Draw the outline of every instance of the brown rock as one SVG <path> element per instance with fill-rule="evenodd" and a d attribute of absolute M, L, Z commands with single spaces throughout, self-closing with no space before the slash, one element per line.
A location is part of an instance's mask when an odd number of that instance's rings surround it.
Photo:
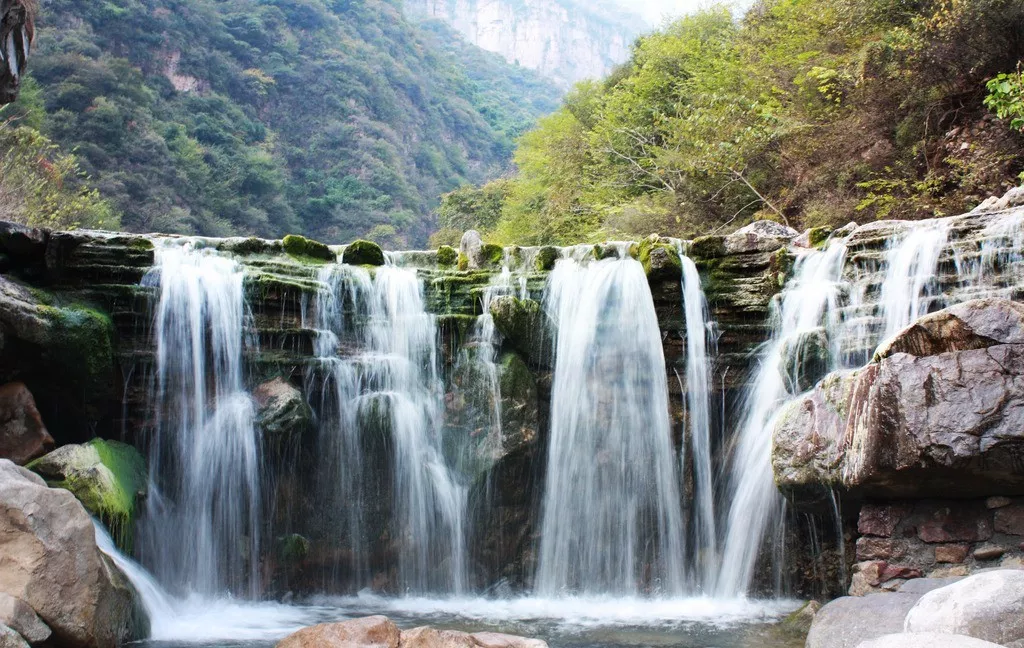
<path fill-rule="evenodd" d="M 398 648 L 400 644 L 401 632 L 386 616 L 371 616 L 342 622 L 320 624 L 302 629 L 288 636 L 277 644 L 277 648 Z"/>
<path fill-rule="evenodd" d="M 993 532 L 991 520 L 987 511 L 980 511 L 968 505 L 954 505 L 940 509 L 934 513 L 931 518 L 918 525 L 918 536 L 922 541 L 930 543 L 968 542 L 976 542 L 988 540 L 992 537 Z"/>
<path fill-rule="evenodd" d="M 875 355 L 876 359 L 883 359 L 898 353 L 904 353 L 919 357 L 932 356 L 959 351 L 983 349 L 1000 344 L 1024 344 L 1024 304 L 1002 299 L 983 299 L 970 301 L 924 316 L 899 333 L 879 348 Z"/>
<path fill-rule="evenodd" d="M 1015 535 L 1024 535 L 1024 504 L 1014 504 L 1016 505 L 1007 506 L 996 510 L 994 516 L 994 527 L 997 532 Z"/>
<path fill-rule="evenodd" d="M 44 426 L 32 394 L 22 382 L 13 382 L 0 386 L 0 458 L 7 458 L 21 466 L 51 450 L 55 442 Z"/>
<path fill-rule="evenodd" d="M 430 627 L 424 626 L 409 630 L 401 631 L 400 648 L 476 648 L 477 644 L 468 633 L 450 630 L 439 631 Z"/>
<path fill-rule="evenodd" d="M 48 488 L 40 477 L 6 460 L 0 460 L 0 591 L 27 603 L 53 632 L 52 644 L 68 648 L 113 648 L 138 637 L 141 630 L 139 622 L 133 615 L 133 594 L 121 575 L 98 549 L 92 520 L 80 502 L 68 490 Z"/>
<path fill-rule="evenodd" d="M 858 530 L 861 534 L 884 537 L 890 537 L 901 520 L 912 511 L 910 506 L 905 504 L 891 504 L 881 505 L 865 504 L 861 509 L 858 521 Z"/>
<path fill-rule="evenodd" d="M 973 556 L 976 560 L 985 561 L 995 560 L 1001 557 L 1006 553 L 1006 549 L 1003 547 L 995 545 L 985 545 L 974 550 Z"/>
<path fill-rule="evenodd" d="M 955 544 L 940 545 L 935 547 L 935 561 L 941 563 L 952 563 L 956 564 L 963 563 L 967 556 L 969 551 L 969 545 L 961 543 Z"/>
<path fill-rule="evenodd" d="M 1010 505 L 1012 502 L 1011 498 L 1000 496 L 994 496 L 986 499 L 986 507 L 989 509 L 998 509 Z"/>
<path fill-rule="evenodd" d="M 902 541 L 885 538 L 881 538 L 865 536 L 858 539 L 856 545 L 856 557 L 858 561 L 879 560 L 889 560 L 898 559 L 904 557 L 906 553 L 906 544 Z"/>

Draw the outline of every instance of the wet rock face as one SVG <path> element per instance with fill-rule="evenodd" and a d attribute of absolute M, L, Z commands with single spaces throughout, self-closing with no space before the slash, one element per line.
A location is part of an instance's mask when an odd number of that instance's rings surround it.
<path fill-rule="evenodd" d="M 41 478 L 6 460 L 0 460 L 0 552 L 5 558 L 0 565 L 0 592 L 24 601 L 52 631 L 54 644 L 74 648 L 112 648 L 139 637 L 144 632 L 145 620 L 138 617 L 133 602 L 134 595 L 121 575 L 97 548 L 93 523 L 86 511 L 69 491 L 48 488 Z"/>
<path fill-rule="evenodd" d="M 857 373 L 827 377 L 811 394 L 792 403 L 781 416 L 774 432 L 773 466 L 778 485 L 789 493 L 824 484 L 840 485 L 873 496 L 908 497 L 944 496 L 951 479 L 956 481 L 959 496 L 1024 494 L 1024 469 L 1018 459 L 1024 451 L 1024 343 L 1024 306 L 1001 300 L 977 300 L 927 316 L 895 337 L 876 356 L 875 362 Z"/>
<path fill-rule="evenodd" d="M 549 319 L 538 302 L 529 299 L 523 300 L 509 296 L 502 296 L 493 300 L 490 311 L 496 326 L 510 347 L 521 353 L 532 367 L 549 368 L 552 360 L 551 336 L 551 325 Z"/>
<path fill-rule="evenodd" d="M 0 386 L 0 458 L 7 458 L 20 465 L 24 464 L 52 449 L 54 441 L 45 427 L 31 393 L 23 383 L 15 382 Z"/>
<path fill-rule="evenodd" d="M 256 423 L 265 436 L 265 440 L 281 446 L 292 438 L 302 436 L 312 425 L 313 412 L 299 389 L 283 378 L 279 377 L 258 385 L 253 391 L 252 395 L 257 407 Z"/>

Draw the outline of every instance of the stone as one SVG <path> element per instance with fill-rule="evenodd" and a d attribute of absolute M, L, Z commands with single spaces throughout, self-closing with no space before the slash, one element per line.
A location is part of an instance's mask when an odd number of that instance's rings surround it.
<path fill-rule="evenodd" d="M 400 648 L 477 648 L 477 644 L 469 633 L 450 630 L 439 631 L 430 627 L 425 626 L 402 631 L 400 641 Z"/>
<path fill-rule="evenodd" d="M 911 507 L 907 505 L 895 504 L 864 504 L 861 509 L 858 520 L 858 533 L 882 537 L 890 537 L 901 520 L 911 512 Z"/>
<path fill-rule="evenodd" d="M 907 552 L 906 542 L 894 539 L 865 536 L 858 539 L 856 545 L 856 559 L 860 561 L 881 560 L 890 560 L 903 558 Z"/>
<path fill-rule="evenodd" d="M 298 235 L 286 235 L 282 241 L 282 246 L 286 254 L 300 261 L 313 263 L 322 262 L 333 262 L 337 261 L 337 256 L 326 244 Z M 373 247 L 365 251 L 361 245 L 353 253 L 353 264 L 360 265 L 364 263 L 372 265 L 383 265 L 383 254 L 378 246 L 372 243 L 358 241 L 349 246 L 360 244 L 365 244 Z M 375 258 L 373 248 L 380 254 L 381 263 L 372 263 L 363 260 L 361 254 L 365 254 L 365 258 L 370 259 Z"/>
<path fill-rule="evenodd" d="M 1012 570 L 995 570 L 972 575 L 958 582 L 925 594 L 906 615 L 905 632 L 939 632 L 965 635 L 1004 645 L 1024 640 L 1024 571 Z"/>
<path fill-rule="evenodd" d="M 1024 504 L 1016 504 L 997 509 L 994 514 L 994 527 L 997 532 L 1015 535 L 1024 535 Z"/>
<path fill-rule="evenodd" d="M 991 509 L 998 509 L 1011 505 L 1013 501 L 1009 498 L 1001 496 L 994 496 L 986 499 L 986 508 Z"/>
<path fill-rule="evenodd" d="M 831 347 L 826 330 L 820 327 L 799 334 L 794 338 L 785 341 L 782 346 L 779 370 L 789 392 L 794 395 L 802 393 L 815 386 L 828 372 L 831 362 Z"/>
<path fill-rule="evenodd" d="M 277 644 L 277 648 L 399 648 L 401 633 L 397 626 L 385 616 L 371 616 L 337 623 L 326 623 L 304 628 L 286 637 Z"/>
<path fill-rule="evenodd" d="M 7 458 L 18 464 L 23 465 L 51 450 L 55 442 L 45 427 L 32 395 L 24 383 L 14 382 L 0 386 L 0 458 Z"/>
<path fill-rule="evenodd" d="M 83 506 L 69 491 L 49 488 L 40 477 L 6 460 L 0 460 L 0 553 L 4 558 L 0 563 L 0 591 L 25 602 L 52 631 L 53 644 L 73 648 L 112 648 L 144 636 L 146 623 L 134 601 L 134 594 L 123 577 L 97 547 L 93 522 Z"/>
<path fill-rule="evenodd" d="M 50 486 L 67 489 L 73 493 L 88 511 L 103 521 L 120 547 L 129 551 L 132 545 L 137 501 L 145 492 L 147 481 L 145 461 L 133 446 L 115 441 L 94 439 L 83 445 L 68 444 L 28 464 L 28 468 L 42 476 Z"/>
<path fill-rule="evenodd" d="M 943 507 L 933 512 L 932 516 L 917 526 L 917 535 L 922 541 L 930 543 L 971 542 L 985 541 L 992 537 L 993 532 L 990 518 L 986 512 L 977 510 L 968 504 L 958 504 Z"/>
<path fill-rule="evenodd" d="M 490 310 L 495 326 L 509 346 L 519 352 L 532 367 L 549 368 L 552 361 L 552 326 L 548 317 L 539 303 L 530 299 L 521 300 L 512 296 L 500 296 L 491 301 Z"/>
<path fill-rule="evenodd" d="M 960 579 L 969 575 L 970 571 L 969 567 L 965 565 L 953 565 L 955 566 L 942 567 L 931 570 L 928 574 L 928 578 L 932 580 L 941 579 Z"/>
<path fill-rule="evenodd" d="M 943 633 L 922 632 L 920 633 L 896 633 L 882 636 L 858 644 L 856 648 L 1004 648 L 997 644 L 963 635 Z"/>
<path fill-rule="evenodd" d="M 935 547 L 935 561 L 939 563 L 952 563 L 956 564 L 963 563 L 969 552 L 969 545 L 961 543 L 951 544 L 940 545 Z"/>
<path fill-rule="evenodd" d="M 18 632 L 7 626 L 0 623 L 0 648 L 28 648 L 29 644 L 26 641 Z"/>
<path fill-rule="evenodd" d="M 922 595 L 926 593 L 946 586 L 959 581 L 962 578 L 956 577 L 938 578 L 932 577 L 911 579 L 902 584 L 898 591 L 902 593 L 906 593 Z"/>
<path fill-rule="evenodd" d="M 480 632 L 471 635 L 479 648 L 548 648 L 548 644 L 542 640 L 536 639 L 531 639 L 513 635 L 491 632 Z"/>
<path fill-rule="evenodd" d="M 725 237 L 724 246 L 726 253 L 731 254 L 750 254 L 748 253 L 774 251 L 786 246 L 799 235 L 798 231 L 773 221 L 756 221 Z"/>
<path fill-rule="evenodd" d="M 8 255 L 17 265 L 22 266 L 45 263 L 45 253 L 49 235 L 46 230 L 28 227 L 20 224 L 4 221 L 0 221 L 0 251 Z"/>
<path fill-rule="evenodd" d="M 471 269 L 479 269 L 484 266 L 483 251 L 484 244 L 481 235 L 475 230 L 468 230 L 463 235 L 460 242 L 459 253 L 460 257 L 465 258 L 468 265 L 466 268 L 459 267 L 460 270 Z"/>
<path fill-rule="evenodd" d="M 453 247 L 446 245 L 441 245 L 436 252 L 438 265 L 446 267 L 456 266 L 458 260 L 458 252 Z"/>
<path fill-rule="evenodd" d="M 1006 548 L 996 545 L 984 545 L 975 549 L 972 554 L 975 559 L 981 561 L 987 561 L 999 559 L 1007 552 Z"/>
<path fill-rule="evenodd" d="M 907 613 L 920 598 L 921 594 L 903 593 L 876 593 L 861 597 L 843 597 L 826 604 L 815 616 L 806 640 L 806 648 L 854 648 L 865 640 L 903 631 L 904 619 Z"/>
<path fill-rule="evenodd" d="M 346 246 L 342 255 L 342 262 L 346 264 L 353 265 L 383 266 L 386 261 L 385 255 L 381 247 L 375 243 L 369 241 L 357 240 Z"/>
<path fill-rule="evenodd" d="M 52 633 L 49 627 L 41 620 L 33 609 L 21 599 L 0 591 L 0 624 L 4 624 L 14 630 L 30 644 L 36 644 L 46 641 Z"/>
<path fill-rule="evenodd" d="M 883 560 L 870 560 L 854 564 L 854 571 L 849 592 L 850 596 L 861 596 L 877 591 L 877 589 L 894 580 L 919 578 L 923 575 L 920 569 L 903 565 L 892 565 Z"/>
<path fill-rule="evenodd" d="M 259 385 L 251 392 L 256 405 L 256 424 L 263 433 L 265 438 L 275 443 L 282 444 L 289 440 L 301 437 L 312 425 L 313 413 L 300 390 L 282 377 L 278 377 Z"/>
<path fill-rule="evenodd" d="M 679 254 L 675 246 L 662 240 L 659 236 L 654 235 L 639 242 L 637 258 L 643 266 L 649 281 L 653 282 L 662 281 L 677 281 L 681 279 L 682 268 Z"/>
<path fill-rule="evenodd" d="M 876 360 L 887 358 L 897 353 L 905 353 L 918 357 L 933 356 L 958 351 L 983 349 L 1002 344 L 1024 344 L 1024 304 L 1002 299 L 979 299 L 962 303 L 924 316 L 897 334 L 878 349 L 875 355 Z"/>

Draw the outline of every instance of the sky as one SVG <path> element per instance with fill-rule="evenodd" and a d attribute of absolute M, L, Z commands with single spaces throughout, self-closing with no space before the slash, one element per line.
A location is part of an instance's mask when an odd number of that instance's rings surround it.
<path fill-rule="evenodd" d="M 707 0 L 615 0 L 621 5 L 629 8 L 634 12 L 639 14 L 652 26 L 659 26 L 666 17 L 675 18 L 703 7 L 717 3 Z M 750 5 L 749 0 L 745 1 L 741 0 L 738 4 Z"/>

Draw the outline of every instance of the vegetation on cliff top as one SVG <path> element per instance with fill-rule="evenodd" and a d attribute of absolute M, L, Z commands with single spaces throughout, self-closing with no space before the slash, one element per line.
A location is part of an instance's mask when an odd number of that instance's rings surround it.
<path fill-rule="evenodd" d="M 560 243 L 659 233 L 691 236 L 765 217 L 799 226 L 834 225 L 854 219 L 926 217 L 961 212 L 1014 184 L 1024 165 L 1024 140 L 1019 132 L 1024 109 L 1018 65 L 1024 54 L 1024 3 L 1018 0 L 762 0 L 738 23 L 726 8 L 713 8 L 681 20 L 636 42 L 631 60 L 602 82 L 578 84 L 560 109 L 523 138 L 515 155 L 518 176 L 476 189 L 467 187 L 442 198 L 440 243 L 457 229 L 473 226 L 504 243 Z"/>
<path fill-rule="evenodd" d="M 433 227 L 431 211 L 439 194 L 468 182 L 480 182 L 506 171 L 515 137 L 557 102 L 558 90 L 532 73 L 467 49 L 436 25 L 425 31 L 403 19 L 398 0 L 109 0 L 85 3 L 69 0 L 44 1 L 30 71 L 34 83 L 0 117 L 14 116 L 60 146 L 69 167 L 54 184 L 72 184 L 73 196 L 92 200 L 84 215 L 59 222 L 115 225 L 116 212 L 127 230 L 278 236 L 294 231 L 334 243 L 362 237 L 393 245 L 421 245 Z M 90 210 L 111 208 L 112 215 L 92 216 Z M 98 196 L 81 179 L 88 173 Z"/>

